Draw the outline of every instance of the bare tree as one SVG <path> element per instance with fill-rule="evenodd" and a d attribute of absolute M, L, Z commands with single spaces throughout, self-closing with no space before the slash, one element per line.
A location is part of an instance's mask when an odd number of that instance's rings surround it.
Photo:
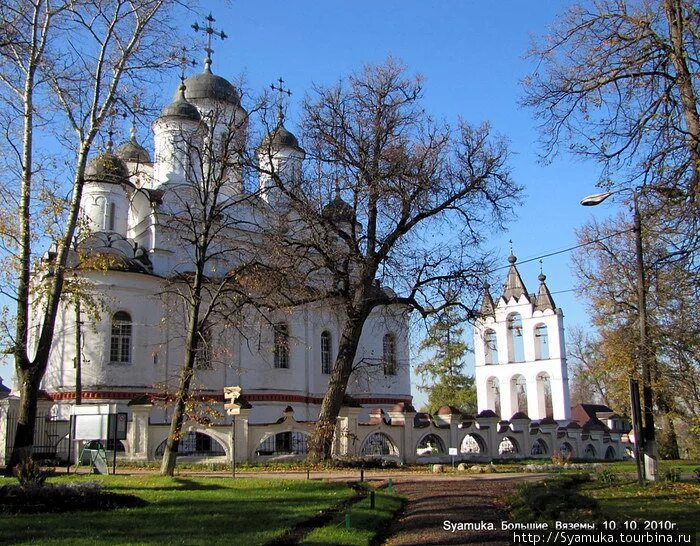
<path fill-rule="evenodd" d="M 310 459 L 329 459 L 337 419 L 356 358 L 360 335 L 371 312 L 381 307 L 399 313 L 415 309 L 424 315 L 444 308 L 438 301 L 454 304 L 460 296 L 476 286 L 486 258 L 479 248 L 482 238 L 505 217 L 520 189 L 512 182 L 507 164 L 508 152 L 505 140 L 492 136 L 488 123 L 475 127 L 461 121 L 455 127 L 433 121 L 423 108 L 421 79 L 407 76 L 402 65 L 390 59 L 380 66 L 369 66 L 332 87 L 318 88 L 303 104 L 303 146 L 308 155 L 307 171 L 289 181 L 275 167 L 275 143 L 289 138 L 281 124 L 274 130 L 257 168 L 272 181 L 281 198 L 277 209 L 288 208 L 275 247 L 285 262 L 299 263 L 306 298 L 333 301 L 345 314 L 336 358 L 309 451 Z"/>
<path fill-rule="evenodd" d="M 552 157 L 564 143 L 572 153 L 595 158 L 604 165 L 601 184 L 639 185 L 647 183 L 683 189 L 695 204 L 691 209 L 697 218 L 697 204 L 700 200 L 700 115 L 698 111 L 698 80 L 700 73 L 700 14 L 696 3 L 688 0 L 596 0 L 585 5 L 575 5 L 562 16 L 548 35 L 531 49 L 531 56 L 538 62 L 536 71 L 525 80 L 525 104 L 532 107 L 541 123 L 545 157 Z"/>
<path fill-rule="evenodd" d="M 174 171 L 182 174 L 160 187 L 164 190 L 163 203 L 158 212 L 158 223 L 165 233 L 165 240 L 178 259 L 171 278 L 167 280 L 163 293 L 165 299 L 175 303 L 178 309 L 168 320 L 176 323 L 178 315 L 183 316 L 184 349 L 174 396 L 170 430 L 161 465 L 161 475 L 173 475 L 183 423 L 193 416 L 187 409 L 193 395 L 193 383 L 199 370 L 212 366 L 215 354 L 213 334 L 215 329 L 222 333 L 239 327 L 245 313 L 269 301 L 269 279 L 276 277 L 260 260 L 259 222 L 251 219 L 257 198 L 242 191 L 242 158 L 244 154 L 248 116 L 242 108 L 214 108 L 197 123 L 173 135 L 173 157 L 159 159 L 175 163 Z M 184 102 L 184 84 L 180 101 L 198 116 L 195 106 Z"/>
<path fill-rule="evenodd" d="M 168 66 L 168 45 L 174 32 L 172 12 L 181 3 L 174 0 L 82 0 L 78 1 L 12 0 L 0 5 L 0 18 L 11 31 L 3 36 L 0 52 L 0 82 L 3 87 L 2 111 L 4 147 L 10 150 L 16 178 L 10 181 L 17 198 L 17 229 L 3 229 L 3 243 L 17 267 L 11 296 L 16 303 L 14 333 L 11 346 L 20 393 L 20 409 L 10 468 L 30 454 L 33 440 L 38 390 L 46 369 L 65 277 L 67 260 L 77 225 L 87 158 L 104 123 L 117 102 L 124 99 L 125 88 L 131 90 L 148 83 L 155 74 Z M 37 234 L 37 216 L 40 179 L 68 177 L 72 182 L 63 193 L 69 195 L 65 208 L 57 213 L 65 222 L 61 231 Z M 42 293 L 41 307 L 38 311 L 39 330 L 35 348 L 29 347 L 30 287 L 37 243 L 45 245 L 53 239 L 56 250 Z M 54 162 L 54 170 L 38 172 L 37 150 L 48 145 L 61 149 L 60 157 L 70 157 L 68 161 Z M 40 123 L 42 128 L 40 142 L 35 130 Z"/>

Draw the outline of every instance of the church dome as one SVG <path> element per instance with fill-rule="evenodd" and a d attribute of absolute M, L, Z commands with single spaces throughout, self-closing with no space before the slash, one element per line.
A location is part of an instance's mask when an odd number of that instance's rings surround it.
<path fill-rule="evenodd" d="M 293 148 L 301 151 L 302 150 L 295 135 L 289 131 L 280 123 L 273 131 L 266 135 L 261 144 L 260 148 L 264 149 L 268 147 L 273 149 L 288 148 Z"/>
<path fill-rule="evenodd" d="M 336 196 L 335 199 L 325 206 L 322 210 L 322 216 L 327 219 L 331 220 L 347 222 L 351 223 L 355 221 L 355 213 L 351 205 L 344 201 L 340 196 Z"/>
<path fill-rule="evenodd" d="M 93 182 L 124 183 L 129 183 L 129 172 L 127 167 L 122 159 L 116 155 L 108 151 L 99 155 L 91 160 L 87 166 L 85 172 L 85 180 Z"/>
<path fill-rule="evenodd" d="M 201 121 L 201 117 L 196 107 L 186 99 L 186 88 L 181 85 L 176 94 L 172 102 L 163 109 L 159 118 L 172 117 L 198 122 Z"/>
<path fill-rule="evenodd" d="M 223 77 L 213 74 L 210 70 L 206 69 L 201 73 L 187 78 L 184 83 L 186 88 L 185 97 L 189 100 L 196 100 L 203 99 L 216 100 L 238 105 L 240 104 L 240 97 L 234 86 Z"/>
<path fill-rule="evenodd" d="M 146 149 L 137 142 L 134 136 L 130 140 L 125 142 L 116 149 L 115 155 L 124 161 L 142 164 L 150 164 L 151 160 L 150 155 Z"/>

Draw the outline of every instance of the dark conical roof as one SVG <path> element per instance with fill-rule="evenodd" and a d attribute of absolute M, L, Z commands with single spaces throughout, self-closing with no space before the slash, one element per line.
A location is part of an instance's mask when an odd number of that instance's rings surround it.
<path fill-rule="evenodd" d="M 355 212 L 352 206 L 345 201 L 340 196 L 336 196 L 333 200 L 322 209 L 322 217 L 332 220 L 353 223 L 355 220 Z"/>
<path fill-rule="evenodd" d="M 108 150 L 92 159 L 86 167 L 84 177 L 86 181 L 93 182 L 103 182 L 119 184 L 120 183 L 129 183 L 129 172 L 124 162 L 119 157 Z"/>
<path fill-rule="evenodd" d="M 543 311 L 547 309 L 555 310 L 556 308 L 551 294 L 546 284 L 545 283 L 546 277 L 544 274 L 540 274 L 538 278 L 540 282 L 539 288 L 536 301 L 535 310 Z"/>
<path fill-rule="evenodd" d="M 483 297 L 480 311 L 482 315 L 494 315 L 495 311 L 495 306 L 494 302 L 490 293 L 490 285 L 487 281 L 483 286 L 484 290 Z"/>
<path fill-rule="evenodd" d="M 527 297 L 528 293 L 526 289 L 523 281 L 515 265 L 517 258 L 511 254 L 508 259 L 510 265 L 502 297 L 507 302 L 512 298 L 519 299 L 523 294 Z"/>

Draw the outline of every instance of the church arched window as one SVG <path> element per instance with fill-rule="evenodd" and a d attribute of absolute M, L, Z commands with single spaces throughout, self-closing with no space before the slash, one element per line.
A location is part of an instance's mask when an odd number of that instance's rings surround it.
<path fill-rule="evenodd" d="M 201 327 L 197 333 L 198 338 L 197 347 L 195 354 L 195 367 L 198 369 L 212 369 L 212 334 L 210 325 L 206 323 L 201 326 Z"/>
<path fill-rule="evenodd" d="M 486 330 L 484 333 L 484 341 L 485 363 L 488 364 L 498 364 L 499 362 L 496 331 L 491 330 Z"/>
<path fill-rule="evenodd" d="M 397 367 L 396 342 L 395 333 L 386 333 L 383 338 L 383 366 L 385 375 L 395 375 Z"/>
<path fill-rule="evenodd" d="M 332 340 L 330 332 L 326 330 L 321 333 L 320 355 L 321 359 L 321 370 L 322 374 L 330 374 L 331 370 L 331 340 Z"/>
<path fill-rule="evenodd" d="M 508 336 L 508 362 L 524 362 L 524 352 L 523 333 L 522 320 L 520 314 L 514 313 L 509 315 L 507 320 Z"/>
<path fill-rule="evenodd" d="M 546 324 L 538 324 L 535 328 L 535 356 L 536 360 L 544 360 L 550 358 L 549 349 L 548 330 Z"/>
<path fill-rule="evenodd" d="M 106 231 L 114 231 L 115 227 L 115 220 L 116 214 L 115 203 L 107 201 L 102 201 L 103 229 Z"/>
<path fill-rule="evenodd" d="M 274 325 L 274 368 L 289 368 L 289 330 L 286 323 L 278 323 Z"/>
<path fill-rule="evenodd" d="M 110 354 L 110 362 L 115 363 L 131 363 L 131 357 L 132 320 L 130 315 L 122 310 L 113 315 L 111 327 Z"/>

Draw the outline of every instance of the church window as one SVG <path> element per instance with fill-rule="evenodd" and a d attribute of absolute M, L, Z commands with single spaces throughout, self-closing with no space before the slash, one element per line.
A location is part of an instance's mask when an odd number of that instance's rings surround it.
<path fill-rule="evenodd" d="M 103 207 L 103 229 L 106 231 L 114 231 L 115 227 L 115 214 L 116 216 L 115 204 L 111 202 L 104 202 Z"/>
<path fill-rule="evenodd" d="M 487 364 L 498 364 L 499 360 L 498 355 L 497 339 L 495 331 L 491 330 L 486 330 L 484 334 L 484 340 L 485 362 Z"/>
<path fill-rule="evenodd" d="M 331 370 L 331 334 L 328 330 L 321 333 L 321 345 L 320 349 L 321 363 L 321 370 L 322 374 L 330 374 Z"/>
<path fill-rule="evenodd" d="M 535 358 L 538 360 L 545 360 L 550 358 L 549 349 L 548 331 L 546 324 L 538 324 L 535 328 Z"/>
<path fill-rule="evenodd" d="M 384 375 L 396 375 L 397 366 L 396 343 L 395 335 L 392 333 L 386 333 L 383 339 L 383 361 Z"/>
<path fill-rule="evenodd" d="M 204 324 L 197 333 L 198 337 L 198 341 L 195 356 L 195 367 L 198 369 L 212 369 L 212 352 L 211 348 L 212 340 L 211 329 L 208 324 Z"/>
<path fill-rule="evenodd" d="M 508 352 L 509 362 L 524 362 L 524 353 L 523 330 L 521 316 L 517 313 L 513 313 L 507 318 L 508 334 Z"/>
<path fill-rule="evenodd" d="M 278 323 L 274 325 L 274 368 L 289 368 L 289 331 L 286 323 Z"/>
<path fill-rule="evenodd" d="M 131 348 L 132 326 L 131 316 L 127 313 L 123 311 L 119 311 L 113 315 L 112 320 L 110 352 L 110 362 L 117 363 L 131 363 Z"/>

